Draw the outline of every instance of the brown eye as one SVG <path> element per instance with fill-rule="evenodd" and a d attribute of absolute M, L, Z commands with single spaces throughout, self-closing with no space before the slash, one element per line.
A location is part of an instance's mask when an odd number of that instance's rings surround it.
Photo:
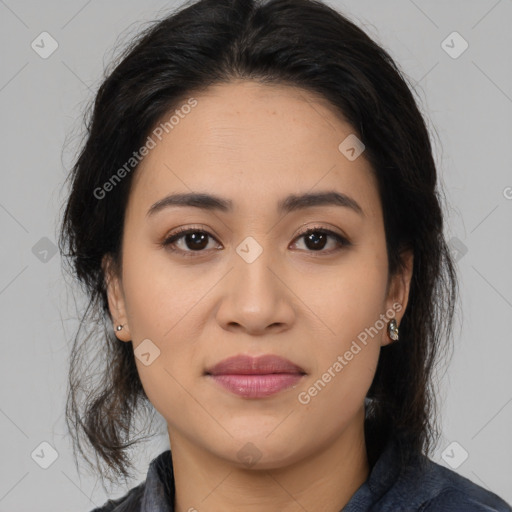
<path fill-rule="evenodd" d="M 189 249 L 194 250 L 200 250 L 205 248 L 208 244 L 208 237 L 209 235 L 203 232 L 193 232 L 182 235 L 185 244 Z"/>
<path fill-rule="evenodd" d="M 329 235 L 322 232 L 316 231 L 318 232 L 312 232 L 307 235 L 304 235 L 305 244 L 309 249 L 316 250 L 323 249 L 328 241 Z"/>
<path fill-rule="evenodd" d="M 208 247 L 209 238 L 214 238 L 208 232 L 195 228 L 190 228 L 186 229 L 182 229 L 168 237 L 162 242 L 162 246 L 168 248 L 172 251 L 180 251 L 186 256 L 194 256 L 190 253 L 198 252 L 202 252 Z M 182 242 L 182 247 L 176 247 L 178 242 Z"/>
<path fill-rule="evenodd" d="M 342 236 L 330 230 L 322 228 L 311 228 L 300 235 L 297 239 L 304 238 L 304 244 L 309 251 L 310 252 L 328 253 L 339 250 L 341 248 L 351 244 Z M 329 239 L 333 239 L 336 242 L 335 247 L 327 250 L 323 250 L 328 244 Z"/>

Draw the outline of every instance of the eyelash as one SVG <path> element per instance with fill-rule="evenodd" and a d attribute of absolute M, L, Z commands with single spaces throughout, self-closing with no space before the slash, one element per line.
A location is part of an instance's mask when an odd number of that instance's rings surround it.
<path fill-rule="evenodd" d="M 160 245 L 172 252 L 181 252 L 184 257 L 197 257 L 206 250 L 194 251 L 189 250 L 185 251 L 172 247 L 174 243 L 185 236 L 190 233 L 203 233 L 207 235 L 211 238 L 215 239 L 211 234 L 204 230 L 196 228 L 181 228 L 173 233 L 163 241 Z M 299 234 L 296 238 L 297 239 L 304 237 L 312 233 L 320 233 L 330 236 L 336 240 L 340 246 L 334 249 L 333 249 L 327 251 L 323 250 L 316 251 L 310 250 L 306 251 L 313 254 L 317 253 L 329 255 L 351 245 L 352 245 L 347 239 L 335 232 L 325 228 L 317 227 L 313 227 Z M 199 252 L 198 256 L 194 255 Z"/>

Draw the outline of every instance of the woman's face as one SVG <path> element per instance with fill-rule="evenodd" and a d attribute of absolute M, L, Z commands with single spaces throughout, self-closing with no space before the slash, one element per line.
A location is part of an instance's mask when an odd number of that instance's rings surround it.
<path fill-rule="evenodd" d="M 258 468 L 270 468 L 292 463 L 329 447 L 350 427 L 362 428 L 364 398 L 375 374 L 381 346 L 391 342 L 385 326 L 393 316 L 399 322 L 406 308 L 412 262 L 409 257 L 407 274 L 394 277 L 388 285 L 388 267 L 382 211 L 376 183 L 369 166 L 352 139 L 342 142 L 354 132 L 321 100 L 302 89 L 240 81 L 216 86 L 195 97 L 194 108 L 182 108 L 170 128 L 153 132 L 154 145 L 137 169 L 126 210 L 120 280 L 113 274 L 109 287 L 109 305 L 115 324 L 126 324 L 117 337 L 133 343 L 138 371 L 147 396 L 167 422 L 171 444 L 189 444 L 242 467 L 249 460 L 258 461 Z M 294 385 L 259 396 L 251 395 L 244 383 L 259 382 L 263 390 L 268 377 L 242 377 L 241 394 L 220 384 L 206 370 L 226 358 L 240 354 L 254 356 L 268 354 L 282 356 L 304 370 L 302 375 L 274 378 Z M 155 204 L 174 194 L 203 194 L 217 198 L 227 207 L 206 207 L 199 204 Z M 191 229 L 195 235 L 184 235 L 165 247 L 164 241 L 180 229 Z M 326 200 L 300 201 L 304 194 L 326 194 Z"/>

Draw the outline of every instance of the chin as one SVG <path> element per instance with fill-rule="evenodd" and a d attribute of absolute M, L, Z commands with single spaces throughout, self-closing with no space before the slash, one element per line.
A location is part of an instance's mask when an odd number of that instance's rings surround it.
<path fill-rule="evenodd" d="M 240 436 L 233 435 L 233 439 L 229 443 L 229 448 L 219 450 L 219 446 L 212 447 L 212 451 L 218 456 L 241 469 L 258 470 L 265 470 L 276 469 L 287 466 L 296 462 L 304 456 L 304 452 L 303 447 L 293 440 L 294 436 L 288 435 L 283 429 L 284 438 L 273 434 L 267 435 L 267 433 L 255 432 L 254 435 L 246 431 L 244 435 Z"/>

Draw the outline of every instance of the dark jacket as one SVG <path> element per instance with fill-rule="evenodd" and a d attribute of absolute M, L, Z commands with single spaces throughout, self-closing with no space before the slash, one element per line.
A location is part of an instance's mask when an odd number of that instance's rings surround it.
<path fill-rule="evenodd" d="M 373 466 L 367 479 L 357 490 L 341 512 L 512 512 L 512 508 L 501 498 L 446 467 L 439 465 L 422 454 L 423 464 L 412 464 L 404 467 L 400 464 L 396 438 L 391 438 Z M 146 481 L 133 488 L 123 497 L 116 500 L 110 500 L 102 507 L 95 509 L 91 512 L 173 512 L 174 486 L 171 450 L 166 450 L 151 461 L 147 475 Z M 198 503 L 195 508 L 200 511 L 201 507 Z"/>

